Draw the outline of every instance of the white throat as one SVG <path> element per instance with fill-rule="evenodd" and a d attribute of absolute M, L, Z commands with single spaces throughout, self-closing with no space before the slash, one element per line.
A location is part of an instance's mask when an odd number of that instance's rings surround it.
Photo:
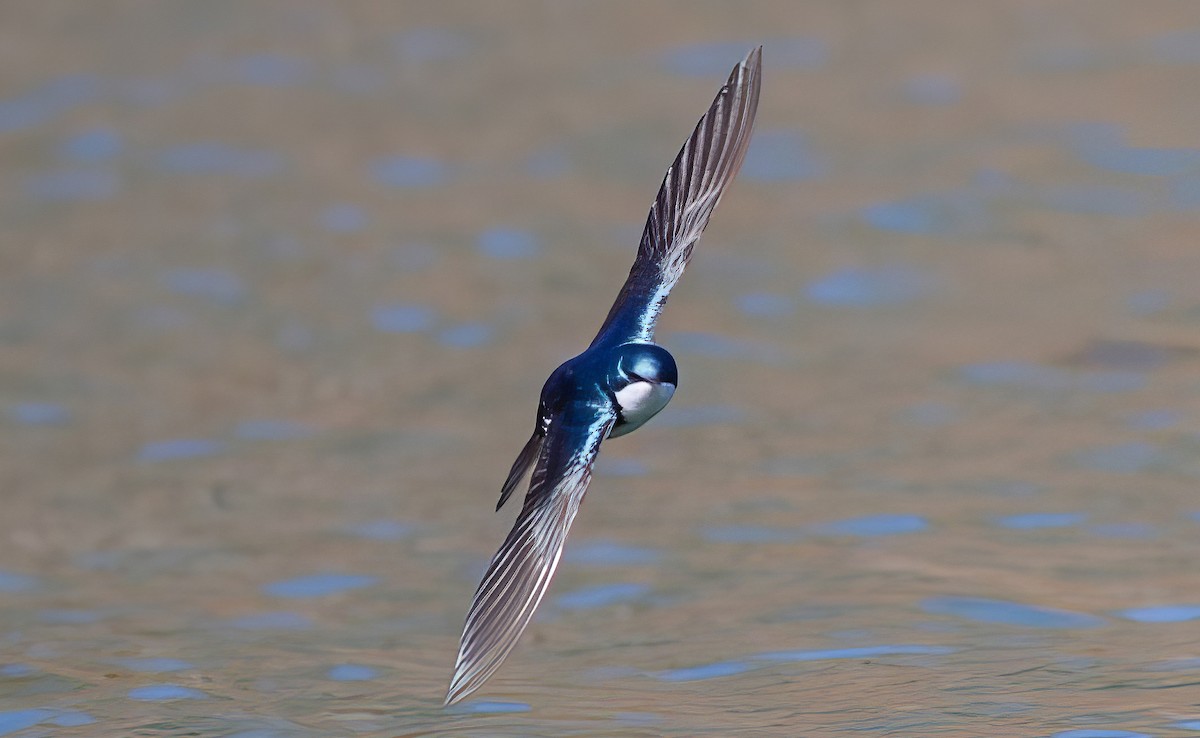
<path fill-rule="evenodd" d="M 611 437 L 623 435 L 636 429 L 664 408 L 671 398 L 675 390 L 674 385 L 664 383 L 658 384 L 646 381 L 635 381 L 615 393 L 616 403 L 625 423 L 612 431 Z"/>

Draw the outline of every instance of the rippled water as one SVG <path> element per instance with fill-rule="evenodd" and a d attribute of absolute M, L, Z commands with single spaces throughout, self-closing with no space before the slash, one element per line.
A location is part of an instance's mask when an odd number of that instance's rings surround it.
<path fill-rule="evenodd" d="M 1185 3 L 763 3 L 735 16 L 725 5 L 169 4 L 139 6 L 12 4 L 0 11 L 7 62 L 0 78 L 0 426 L 4 503 L 0 523 L 0 736 L 851 735 L 1125 737 L 1200 734 L 1200 109 L 1193 103 L 1200 55 L 1200 13 Z M 665 166 L 735 60 L 765 42 L 766 80 L 756 143 L 664 316 L 659 338 L 679 360 L 682 383 L 673 404 L 638 434 L 606 444 L 588 499 L 543 609 L 505 667 L 470 701 L 446 710 L 441 704 L 470 595 L 513 515 L 492 513 L 500 482 L 527 433 L 544 376 L 589 341 L 630 265 L 642 217 Z"/>

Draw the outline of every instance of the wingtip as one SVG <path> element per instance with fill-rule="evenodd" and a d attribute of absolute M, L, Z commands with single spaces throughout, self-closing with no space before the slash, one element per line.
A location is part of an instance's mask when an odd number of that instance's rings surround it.
<path fill-rule="evenodd" d="M 763 46 L 760 44 L 749 51 L 738 66 L 754 71 L 756 71 L 761 68 Z"/>
<path fill-rule="evenodd" d="M 470 685 L 462 680 L 461 667 L 461 663 L 456 664 L 455 672 L 447 690 L 442 707 L 449 707 L 457 703 L 463 699 L 476 689 L 480 685 Z"/>

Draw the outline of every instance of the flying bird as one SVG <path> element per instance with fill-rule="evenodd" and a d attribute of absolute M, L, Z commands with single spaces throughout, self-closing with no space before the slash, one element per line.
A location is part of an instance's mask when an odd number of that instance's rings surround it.
<path fill-rule="evenodd" d="M 735 67 L 671 165 L 652 205 L 631 271 L 599 331 L 586 350 L 558 367 L 548 378 L 541 392 L 534 430 L 517 457 L 503 485 L 496 510 L 502 506 L 532 467 L 530 487 L 512 530 L 491 561 L 469 609 L 445 703 L 453 704 L 479 688 L 499 668 L 529 623 L 553 577 L 570 528 L 588 488 L 593 465 L 603 440 L 632 432 L 665 407 L 678 387 L 677 367 L 672 355 L 653 341 L 656 322 L 672 288 L 679 279 L 718 202 L 741 165 L 750 140 L 760 92 L 762 48 L 758 46 Z"/>

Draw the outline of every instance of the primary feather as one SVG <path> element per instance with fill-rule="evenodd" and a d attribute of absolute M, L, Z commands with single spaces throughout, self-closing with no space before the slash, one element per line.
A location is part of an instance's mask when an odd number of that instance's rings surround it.
<path fill-rule="evenodd" d="M 648 216 L 637 256 L 628 277 L 592 345 L 651 341 L 659 314 L 670 292 L 680 277 L 719 200 L 739 169 L 750 141 L 761 88 L 761 47 L 757 47 L 737 65 L 668 170 Z"/>

